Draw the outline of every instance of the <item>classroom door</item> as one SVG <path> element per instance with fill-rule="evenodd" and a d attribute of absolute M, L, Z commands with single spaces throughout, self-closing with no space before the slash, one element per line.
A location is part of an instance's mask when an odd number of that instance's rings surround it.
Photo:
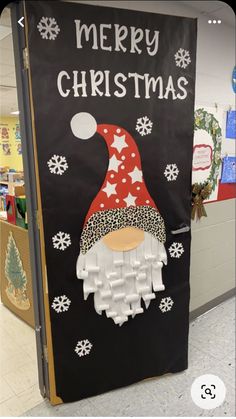
<path fill-rule="evenodd" d="M 53 404 L 77 400 L 136 382 L 143 379 L 186 369 L 188 349 L 191 182 L 193 137 L 196 39 L 196 19 L 72 3 L 48 1 L 26 1 L 24 7 L 26 47 L 36 173 L 41 240 L 42 268 L 49 368 L 50 399 Z"/>

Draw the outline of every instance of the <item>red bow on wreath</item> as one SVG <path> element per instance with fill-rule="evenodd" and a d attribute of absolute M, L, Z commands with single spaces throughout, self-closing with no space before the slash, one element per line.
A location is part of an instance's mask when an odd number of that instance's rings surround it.
<path fill-rule="evenodd" d="M 207 215 L 203 202 L 205 200 L 210 196 L 212 191 L 212 187 L 211 183 L 206 182 L 202 184 L 195 183 L 192 187 L 192 210 L 191 217 L 194 221 L 196 215 L 196 220 L 198 220 L 203 216 L 207 217 Z"/>

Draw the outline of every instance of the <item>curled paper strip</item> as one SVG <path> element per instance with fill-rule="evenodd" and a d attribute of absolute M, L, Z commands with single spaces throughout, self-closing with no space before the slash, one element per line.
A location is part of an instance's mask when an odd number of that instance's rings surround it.
<path fill-rule="evenodd" d="M 155 292 L 162 292 L 165 288 L 162 279 L 162 269 L 167 260 L 166 250 L 163 244 L 150 234 L 145 232 L 145 236 L 144 240 L 137 248 L 127 252 L 121 252 L 113 251 L 106 246 L 101 239 L 91 248 L 86 255 L 80 254 L 77 261 L 77 277 L 83 280 L 84 299 L 87 300 L 89 293 L 94 294 L 94 306 L 97 313 L 100 314 L 105 311 L 108 318 L 112 318 L 115 324 L 121 325 L 128 320 L 131 315 L 133 317 L 144 312 L 141 306 L 141 299 L 145 303 L 146 309 L 155 297 Z"/>

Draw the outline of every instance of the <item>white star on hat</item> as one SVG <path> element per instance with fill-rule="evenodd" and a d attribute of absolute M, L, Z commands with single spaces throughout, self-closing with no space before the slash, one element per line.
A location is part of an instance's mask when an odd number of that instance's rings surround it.
<path fill-rule="evenodd" d="M 132 179 L 132 184 L 136 182 L 142 182 L 142 171 L 140 170 L 135 166 L 135 167 L 132 172 L 127 173 L 129 174 L 129 175 Z"/>
<path fill-rule="evenodd" d="M 114 135 L 114 140 L 112 144 L 111 143 L 111 147 L 113 147 L 117 149 L 119 153 L 120 153 L 122 149 L 128 147 L 128 144 L 126 144 L 125 139 L 125 135 L 121 136 Z"/>
<path fill-rule="evenodd" d="M 112 184 L 107 181 L 106 187 L 101 190 L 104 191 L 106 193 L 107 197 L 109 197 L 114 194 L 116 194 L 116 188 L 117 184 Z"/>
<path fill-rule="evenodd" d="M 136 204 L 135 203 L 137 197 L 132 195 L 131 196 L 130 192 L 126 198 L 124 198 L 124 202 L 125 201 L 127 206 L 131 206 Z"/>
<path fill-rule="evenodd" d="M 117 159 L 115 155 L 113 155 L 109 160 L 108 172 L 110 170 L 116 171 L 114 172 L 118 172 L 118 168 L 121 163 L 123 163 L 123 162 Z"/>

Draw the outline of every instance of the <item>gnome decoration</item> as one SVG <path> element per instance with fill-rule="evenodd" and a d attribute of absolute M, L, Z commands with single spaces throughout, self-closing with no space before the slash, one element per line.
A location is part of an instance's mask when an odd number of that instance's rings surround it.
<path fill-rule="evenodd" d="M 84 223 L 80 241 L 80 254 L 77 260 L 76 272 L 78 278 L 84 280 L 83 287 L 85 301 L 90 293 L 94 293 L 94 306 L 96 311 L 99 315 L 105 310 L 107 318 L 112 318 L 115 323 L 121 325 L 131 317 L 144 312 L 141 302 L 142 298 L 147 309 L 151 301 L 156 297 L 155 292 L 165 290 L 162 280 L 162 266 L 167 263 L 167 257 L 164 245 L 166 237 L 164 221 L 147 189 L 143 176 L 139 151 L 133 138 L 127 131 L 117 125 L 97 124 L 92 115 L 83 112 L 75 114 L 71 121 L 71 128 L 74 135 L 83 140 L 91 138 L 96 132 L 101 135 L 106 143 L 109 155 L 109 162 L 105 178 L 101 188 L 90 207 Z"/>

